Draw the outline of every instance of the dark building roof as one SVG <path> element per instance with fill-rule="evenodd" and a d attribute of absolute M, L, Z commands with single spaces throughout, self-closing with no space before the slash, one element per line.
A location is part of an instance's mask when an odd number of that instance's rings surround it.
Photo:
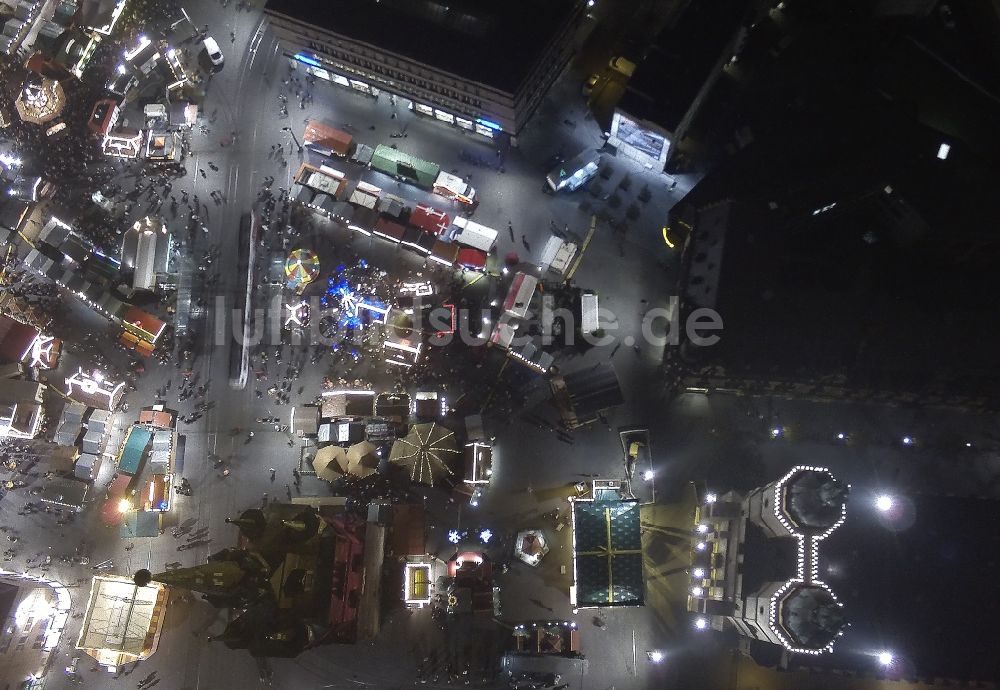
<path fill-rule="evenodd" d="M 570 18 L 580 0 L 508 0 L 501 2 L 481 0 L 279 0 L 269 0 L 267 10 L 371 44 L 435 67 L 512 93 L 517 90 L 562 24 Z"/>
<path fill-rule="evenodd" d="M 660 33 L 630 79 L 619 105 L 623 111 L 638 118 L 653 122 L 672 132 L 677 127 L 728 45 L 733 39 L 745 16 L 749 2 L 745 0 L 716 0 L 709 2 L 695 0 L 689 3 L 680 17 Z"/>
<path fill-rule="evenodd" d="M 586 419 L 600 411 L 622 404 L 624 400 L 623 395 L 617 375 L 613 367 L 605 363 L 601 363 L 599 367 L 580 370 L 567 374 L 564 378 L 565 386 L 570 398 L 575 415 L 579 418 Z"/>
<path fill-rule="evenodd" d="M 718 345 L 701 349 L 705 364 L 724 365 L 729 376 L 785 381 L 817 381 L 834 375 L 846 387 L 930 395 L 960 395 L 969 400 L 995 401 L 1000 365 L 994 343 L 1000 332 L 993 318 L 995 278 L 992 266 L 1000 252 L 991 221 L 1000 211 L 989 181 L 997 179 L 997 164 L 954 141 L 947 161 L 936 158 L 942 135 L 873 107 L 865 112 L 866 125 L 845 121 L 839 136 L 823 131 L 785 136 L 765 147 L 751 147 L 703 180 L 692 195 L 694 205 L 705 209 L 724 199 L 736 199 L 728 220 L 718 286 L 688 284 L 684 291 L 716 289 L 716 304 L 726 327 Z M 689 258 L 693 265 L 705 265 L 709 238 L 695 240 Z"/>
<path fill-rule="evenodd" d="M 795 576 L 796 548 L 796 540 L 788 538 L 771 538 L 757 525 L 751 521 L 746 521 L 746 536 L 741 553 L 743 558 L 739 571 L 742 576 L 742 593 L 744 597 L 761 588 L 766 582 L 784 582 Z"/>
<path fill-rule="evenodd" d="M 642 605 L 644 601 L 643 559 L 641 550 L 640 511 L 638 502 L 633 500 L 620 501 L 578 501 L 573 503 L 577 602 L 581 606 L 615 606 Z"/>
<path fill-rule="evenodd" d="M 825 587 L 804 584 L 794 586 L 782 600 L 780 620 L 784 629 L 796 644 L 809 649 L 822 649 L 833 642 L 847 624 L 842 608 Z"/>
<path fill-rule="evenodd" d="M 1000 658 L 995 651 L 1000 643 L 1000 634 L 990 622 L 1000 617 L 1000 598 L 991 595 L 989 586 L 980 592 L 969 584 L 979 574 L 988 581 L 1000 565 L 1000 516 L 996 501 L 961 497 L 918 495 L 899 498 L 897 509 L 887 517 L 874 511 L 857 511 L 823 543 L 819 575 L 834 589 L 849 615 L 850 624 L 831 654 L 809 659 L 808 666 L 874 669 L 873 661 L 856 651 L 889 649 L 898 660 L 891 673 L 906 677 L 993 681 L 1000 677 Z"/>

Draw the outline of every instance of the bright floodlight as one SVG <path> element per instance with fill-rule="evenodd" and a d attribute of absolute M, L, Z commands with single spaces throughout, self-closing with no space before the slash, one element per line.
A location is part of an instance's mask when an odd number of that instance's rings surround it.
<path fill-rule="evenodd" d="M 131 504 L 128 499 L 123 498 L 119 500 L 117 507 L 120 513 L 124 513 L 128 512 L 131 508 Z"/>
<path fill-rule="evenodd" d="M 782 433 L 782 428 L 780 427 L 775 427 L 771 429 L 771 435 L 774 439 L 775 438 L 779 437 Z"/>
<path fill-rule="evenodd" d="M 700 586 L 692 587 L 691 592 L 692 596 L 696 597 L 700 597 L 704 595 L 704 588 Z"/>
<path fill-rule="evenodd" d="M 875 504 L 876 508 L 881 512 L 886 512 L 892 509 L 894 505 L 894 501 L 891 495 L 883 494 L 876 497 Z"/>
<path fill-rule="evenodd" d="M 653 470 L 649 469 L 644 472 L 643 476 L 644 480 L 649 481 L 650 481 L 654 478 L 655 474 Z"/>
<path fill-rule="evenodd" d="M 664 658 L 664 653 L 659 650 L 652 650 L 647 652 L 647 656 L 651 662 L 656 663 L 660 663 Z"/>
<path fill-rule="evenodd" d="M 947 159 L 950 152 L 950 145 L 946 143 L 941 143 L 938 150 L 937 154 L 937 158 L 943 160 Z"/>
<path fill-rule="evenodd" d="M 707 533 L 709 529 L 707 525 L 702 523 L 696 526 L 696 530 L 699 534 L 703 534 Z"/>
<path fill-rule="evenodd" d="M 705 573 L 704 569 L 699 567 L 700 568 L 696 568 L 692 571 L 692 575 L 696 578 L 703 578 L 705 574 Z"/>
<path fill-rule="evenodd" d="M 705 496 L 705 501 L 708 505 L 717 501 L 717 495 L 714 493 L 707 493 Z"/>
<path fill-rule="evenodd" d="M 839 432 L 837 435 L 838 440 L 844 440 L 845 436 L 846 435 L 842 432 Z"/>
<path fill-rule="evenodd" d="M 694 624 L 697 630 L 702 630 L 706 629 L 709 623 L 704 617 L 700 617 L 695 620 Z"/>
<path fill-rule="evenodd" d="M 892 653 L 888 651 L 882 651 L 877 654 L 877 658 L 880 665 L 886 667 L 892 665 L 894 661 L 894 657 Z"/>
<path fill-rule="evenodd" d="M 903 444 L 908 446 L 913 444 L 914 440 L 911 436 L 905 436 L 901 439 Z"/>
<path fill-rule="evenodd" d="M 696 545 L 696 550 L 700 551 L 704 551 L 707 547 L 707 543 L 703 541 L 699 541 Z"/>

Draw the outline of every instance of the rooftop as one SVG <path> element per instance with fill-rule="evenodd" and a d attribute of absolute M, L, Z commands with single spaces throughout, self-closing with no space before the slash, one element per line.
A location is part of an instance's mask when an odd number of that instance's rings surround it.
<path fill-rule="evenodd" d="M 996 165 L 955 141 L 946 160 L 936 158 L 942 136 L 887 111 L 867 110 L 869 124 L 862 129 L 846 121 L 843 129 L 852 133 L 849 147 L 838 137 L 788 136 L 766 148 L 748 150 L 702 181 L 693 193 L 700 212 L 691 253 L 692 275 L 712 266 L 719 280 L 697 277 L 685 286 L 688 302 L 713 294 L 726 328 L 720 342 L 703 353 L 730 376 L 783 380 L 819 381 L 834 376 L 838 385 L 880 388 L 884 391 L 953 392 L 972 398 L 994 396 L 997 361 L 993 339 L 1000 336 L 992 319 L 993 276 L 990 264 L 998 254 L 988 229 L 998 210 L 987 181 L 996 178 Z M 706 220 L 725 205 L 715 202 L 734 199 L 717 235 Z M 714 257 L 712 247 L 725 242 L 723 260 Z"/>
<path fill-rule="evenodd" d="M 163 587 L 157 584 L 139 587 L 129 579 L 94 577 L 86 612 L 77 646 L 82 649 L 118 652 L 137 657 L 148 651 L 159 625 L 154 616 Z"/>
<path fill-rule="evenodd" d="M 823 531 L 837 524 L 842 518 L 844 505 L 847 500 L 848 487 L 835 478 L 828 472 L 822 471 L 806 470 L 791 478 L 785 485 L 784 508 L 798 528 L 808 531 Z"/>
<path fill-rule="evenodd" d="M 851 624 L 830 655 L 808 661 L 813 666 L 852 668 L 861 664 L 869 671 L 875 668 L 873 660 L 857 653 L 888 649 L 899 661 L 893 671 L 907 677 L 992 681 L 1000 677 L 1000 657 L 996 656 L 997 634 L 992 627 L 975 623 L 995 620 L 1000 614 L 998 598 L 968 589 L 970 577 L 996 572 L 1000 550 L 1000 515 L 995 501 L 960 497 L 918 495 L 897 497 L 898 507 L 890 514 L 859 510 L 824 542 L 819 575 L 834 589 L 850 615 Z"/>
<path fill-rule="evenodd" d="M 643 559 L 641 547 L 639 503 L 633 500 L 610 501 L 575 501 L 573 505 L 574 527 L 574 567 L 576 576 L 577 604 L 582 607 L 643 605 L 644 601 Z"/>
<path fill-rule="evenodd" d="M 547 0 L 543 4 L 532 0 L 510 0 L 500 3 L 481 0 L 332 0 L 270 0 L 267 4 L 267 12 L 283 15 L 384 49 L 457 75 L 513 93 L 518 89 L 561 25 L 568 20 L 580 3 L 576 0 Z M 502 50 L 502 46 L 517 46 L 517 50 Z M 499 50 L 483 49 L 495 45 Z"/>
<path fill-rule="evenodd" d="M 714 3 L 690 2 L 678 20 L 661 32 L 630 79 L 619 105 L 620 109 L 632 116 L 657 123 L 671 132 L 677 127 L 727 46 L 734 38 L 749 4 L 746 0 L 722 0 Z"/>

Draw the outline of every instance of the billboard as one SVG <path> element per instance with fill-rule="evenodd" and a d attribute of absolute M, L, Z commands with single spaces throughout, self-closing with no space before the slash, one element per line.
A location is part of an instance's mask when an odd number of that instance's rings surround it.
<path fill-rule="evenodd" d="M 617 139 L 616 145 L 628 155 L 635 157 L 643 156 L 656 161 L 665 162 L 669 143 L 664 135 L 642 126 L 635 121 L 616 111 L 612 125 L 612 139 Z"/>

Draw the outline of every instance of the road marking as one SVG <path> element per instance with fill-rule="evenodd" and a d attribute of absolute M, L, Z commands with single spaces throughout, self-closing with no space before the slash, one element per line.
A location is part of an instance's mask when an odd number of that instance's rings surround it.
<path fill-rule="evenodd" d="M 632 633 L 632 640 L 633 670 L 633 675 L 637 677 L 637 669 L 636 646 L 636 640 L 635 631 L 633 628 Z"/>
<path fill-rule="evenodd" d="M 591 241 L 596 229 L 596 225 L 597 219 L 596 215 L 591 215 L 591 224 L 587 235 L 580 249 L 573 266 L 566 274 L 565 279 L 568 282 L 575 273 L 581 262 L 584 254 Z"/>
<path fill-rule="evenodd" d="M 462 288 L 463 290 L 470 287 L 475 284 L 486 275 L 483 273 L 478 273 L 476 277 Z"/>
<path fill-rule="evenodd" d="M 192 190 L 193 194 L 197 190 L 198 184 L 201 178 L 199 170 L 200 153 L 196 153 L 194 157 L 194 175 L 195 179 L 194 184 Z"/>

